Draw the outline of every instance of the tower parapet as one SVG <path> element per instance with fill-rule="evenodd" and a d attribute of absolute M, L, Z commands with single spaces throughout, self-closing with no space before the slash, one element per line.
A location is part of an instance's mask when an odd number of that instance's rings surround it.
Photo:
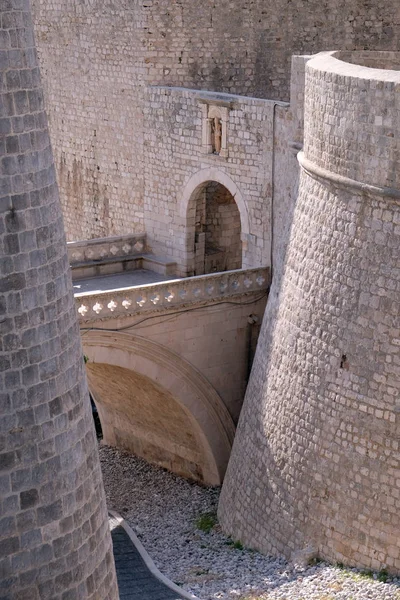
<path fill-rule="evenodd" d="M 343 61 L 340 53 L 322 53 L 306 64 L 304 152 L 299 154 L 301 178 L 277 305 L 268 305 L 250 381 L 220 501 L 219 516 L 224 530 L 235 538 L 266 553 L 294 556 L 299 552 L 362 567 L 400 572 L 398 536 L 400 522 L 398 441 L 400 374 L 398 355 L 400 332 L 400 171 L 399 167 L 400 127 L 396 109 L 400 83 L 398 60 L 388 54 L 343 55 L 344 60 L 362 61 L 367 67 Z M 389 70 L 369 68 L 372 63 Z"/>

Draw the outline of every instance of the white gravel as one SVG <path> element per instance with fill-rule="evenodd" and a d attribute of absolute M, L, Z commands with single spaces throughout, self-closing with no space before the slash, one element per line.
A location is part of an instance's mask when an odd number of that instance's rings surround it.
<path fill-rule="evenodd" d="M 294 566 L 281 559 L 271 559 L 253 551 L 238 549 L 221 531 L 217 523 L 208 534 L 199 530 L 195 522 L 206 513 L 216 513 L 219 489 L 205 488 L 175 476 L 138 458 L 105 446 L 100 446 L 100 455 L 108 506 L 121 514 L 133 528 L 157 566 L 166 576 L 203 600 L 219 599 L 238 600 L 400 600 L 400 579 L 393 579 L 384 583 L 362 575 L 355 570 L 345 570 L 322 563 L 316 566 L 304 568 Z"/>

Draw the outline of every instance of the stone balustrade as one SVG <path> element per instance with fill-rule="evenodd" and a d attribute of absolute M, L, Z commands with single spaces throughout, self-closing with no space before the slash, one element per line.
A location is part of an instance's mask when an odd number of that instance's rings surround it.
<path fill-rule="evenodd" d="M 237 270 L 182 279 L 178 279 L 103 292 L 84 292 L 74 294 L 79 317 L 81 323 L 157 311 L 174 310 L 190 305 L 216 303 L 241 295 L 259 293 L 267 290 L 270 283 L 270 272 L 268 268 L 252 268 L 254 269 Z"/>
<path fill-rule="evenodd" d="M 146 244 L 146 233 L 141 233 L 115 237 L 99 238 L 89 240 L 70 242 L 67 245 L 69 262 L 73 268 L 77 264 L 89 261 L 97 261 L 111 259 L 145 253 L 148 251 Z"/>

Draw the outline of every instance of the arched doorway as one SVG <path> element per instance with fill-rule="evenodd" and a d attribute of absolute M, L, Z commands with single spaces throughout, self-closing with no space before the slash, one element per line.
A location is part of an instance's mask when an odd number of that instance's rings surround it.
<path fill-rule="evenodd" d="M 195 204 L 196 213 L 195 220 L 195 234 L 194 247 L 195 257 L 194 274 L 198 275 L 229 270 L 240 269 L 242 265 L 241 224 L 239 211 L 233 196 L 229 190 L 219 182 L 211 181 L 200 186 L 192 200 Z"/>
<path fill-rule="evenodd" d="M 184 250 L 182 270 L 186 276 L 198 275 L 211 272 L 235 269 L 249 266 L 247 258 L 249 233 L 249 216 L 246 202 L 238 187 L 228 174 L 214 167 L 210 167 L 194 173 L 187 182 L 179 202 L 179 214 L 184 230 Z"/>

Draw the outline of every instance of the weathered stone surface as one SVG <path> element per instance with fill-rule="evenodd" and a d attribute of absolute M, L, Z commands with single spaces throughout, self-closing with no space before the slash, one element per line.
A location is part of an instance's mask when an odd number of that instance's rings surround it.
<path fill-rule="evenodd" d="M 370 568 L 399 572 L 399 429 L 400 249 L 399 162 L 400 128 L 396 106 L 400 85 L 399 71 L 377 70 L 345 63 L 328 53 L 309 61 L 306 68 L 304 155 L 299 155 L 302 170 L 298 200 L 294 212 L 284 268 L 273 284 L 252 372 L 218 511 L 223 527 L 233 537 L 264 552 L 295 557 L 299 552 Z M 384 64 L 390 69 L 393 63 L 390 57 L 358 56 L 352 62 Z"/>
<path fill-rule="evenodd" d="M 28 0 L 7 0 L 0 5 L 0 110 L 4 144 L 0 160 L 0 253 L 3 258 L 0 271 L 1 309 L 0 375 L 1 405 L 0 495 L 2 519 L 0 525 L 0 562 L 12 568 L 2 570 L 0 584 L 2 596 L 22 599 L 101 598 L 113 600 L 118 597 L 101 475 L 85 377 L 62 219 L 38 69 Z M 95 586 L 89 589 L 85 582 L 95 573 Z M 73 524 L 73 536 L 64 529 L 69 518 Z"/>
<path fill-rule="evenodd" d="M 151 124 L 145 122 L 150 104 L 146 92 L 146 86 L 172 86 L 284 100 L 289 97 L 290 57 L 293 53 L 315 53 L 332 47 L 399 50 L 398 7 L 396 0 L 389 0 L 382 5 L 362 0 L 344 2 L 337 0 L 291 0 L 273 4 L 258 0 L 204 2 L 159 0 L 144 2 L 140 0 L 34 0 L 35 22 L 50 119 L 50 125 L 68 239 L 73 240 L 141 232 L 145 229 L 144 217 L 153 218 L 145 197 L 147 159 L 145 154 L 155 130 L 162 126 L 161 114 L 150 114 Z M 170 201 L 174 200 L 168 184 L 175 185 L 173 169 L 161 174 L 161 187 L 167 184 L 164 197 Z M 176 134 L 186 136 L 187 126 Z M 182 155 L 175 154 L 174 168 Z M 165 218 L 164 225 L 168 232 L 170 222 Z"/>

